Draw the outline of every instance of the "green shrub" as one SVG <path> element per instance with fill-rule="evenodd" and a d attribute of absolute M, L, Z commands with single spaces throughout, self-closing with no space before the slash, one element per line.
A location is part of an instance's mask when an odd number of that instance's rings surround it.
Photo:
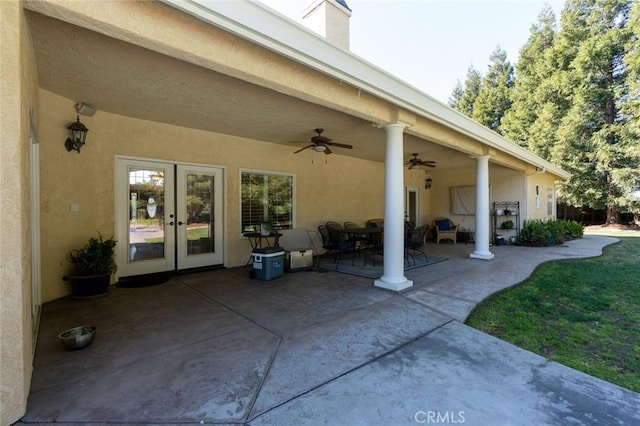
<path fill-rule="evenodd" d="M 519 244 L 529 246 L 549 246 L 559 244 L 569 240 L 582 238 L 584 230 L 582 225 L 576 221 L 564 220 L 546 220 L 534 219 L 524 221 L 522 229 L 519 236 Z"/>
<path fill-rule="evenodd" d="M 535 246 L 545 246 L 552 245 L 554 242 L 553 236 L 542 220 L 536 219 L 531 220 L 525 220 L 518 239 L 520 245 Z"/>

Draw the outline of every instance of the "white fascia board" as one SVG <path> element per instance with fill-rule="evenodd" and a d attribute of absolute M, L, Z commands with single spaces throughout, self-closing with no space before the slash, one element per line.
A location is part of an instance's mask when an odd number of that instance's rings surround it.
<path fill-rule="evenodd" d="M 519 159 L 565 179 L 570 177 L 569 173 L 508 140 L 500 135 L 396 77 L 350 52 L 335 45 L 308 29 L 260 3 L 249 0 L 220 1 L 200 2 L 192 0 L 159 0 L 164 3 L 206 22 L 286 57 L 405 109 L 479 141 L 488 146 L 509 154 Z"/>

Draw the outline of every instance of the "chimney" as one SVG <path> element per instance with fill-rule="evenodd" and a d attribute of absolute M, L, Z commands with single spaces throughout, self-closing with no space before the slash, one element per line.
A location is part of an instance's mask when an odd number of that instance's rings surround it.
<path fill-rule="evenodd" d="M 351 10 L 347 5 L 345 0 L 317 0 L 303 12 L 303 19 L 307 27 L 314 31 L 345 50 L 349 50 L 349 21 L 351 14 Z"/>

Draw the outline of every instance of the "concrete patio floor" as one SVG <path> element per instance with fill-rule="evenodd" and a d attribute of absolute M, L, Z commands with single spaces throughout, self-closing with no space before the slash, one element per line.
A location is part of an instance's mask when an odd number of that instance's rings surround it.
<path fill-rule="evenodd" d="M 113 288 L 108 296 L 89 300 L 60 299 L 44 305 L 27 412 L 20 423 L 57 423 L 314 425 L 318 424 L 385 425 L 440 423 L 462 423 L 470 425 L 585 425 L 640 424 L 640 395 L 563 366 L 463 325 L 463 321 L 477 304 L 491 294 L 525 280 L 539 264 L 550 260 L 597 256 L 615 238 L 590 236 L 554 248 L 491 247 L 496 256 L 491 262 L 467 258 L 474 245 L 428 244 L 428 252 L 450 258 L 446 261 L 405 273 L 415 286 L 399 294 L 374 288 L 370 279 L 323 271 L 289 273 L 272 281 L 249 280 L 248 269 L 238 268 L 176 276 L 166 283 L 146 288 Z M 79 325 L 93 325 L 99 328 L 93 345 L 78 351 L 64 351 L 56 336 L 60 331 Z"/>

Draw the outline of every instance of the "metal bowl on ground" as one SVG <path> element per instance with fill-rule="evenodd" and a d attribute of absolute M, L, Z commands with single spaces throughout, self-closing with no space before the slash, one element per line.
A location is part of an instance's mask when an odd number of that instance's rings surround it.
<path fill-rule="evenodd" d="M 92 341 L 97 330 L 97 328 L 93 326 L 79 326 L 64 331 L 59 334 L 58 337 L 65 347 L 66 349 L 71 350 L 83 348 L 89 345 Z"/>

